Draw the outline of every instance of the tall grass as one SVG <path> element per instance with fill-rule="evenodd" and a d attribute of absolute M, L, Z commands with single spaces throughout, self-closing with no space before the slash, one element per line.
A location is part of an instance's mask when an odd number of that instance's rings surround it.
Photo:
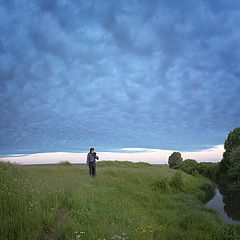
<path fill-rule="evenodd" d="M 211 185 L 208 179 L 198 176 L 192 176 L 170 169 L 165 166 L 153 166 L 143 163 L 119 162 L 98 162 L 97 167 L 97 174 L 95 178 L 89 177 L 87 166 L 79 165 L 74 165 L 68 168 L 56 165 L 42 166 L 18 166 L 7 163 L 0 163 L 0 239 L 87 239 L 91 240 L 96 239 L 135 239 L 139 240 L 146 239 L 192 239 L 196 240 L 211 239 L 223 240 L 225 236 L 230 234 L 230 227 L 225 225 L 215 212 L 205 208 L 201 200 L 205 190 L 202 186 Z M 238 230 L 236 226 L 233 240 L 237 238 Z"/>

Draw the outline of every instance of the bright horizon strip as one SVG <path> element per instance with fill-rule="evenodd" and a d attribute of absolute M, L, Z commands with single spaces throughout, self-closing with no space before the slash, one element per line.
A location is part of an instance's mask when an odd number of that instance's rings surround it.
<path fill-rule="evenodd" d="M 150 149 L 146 148 L 122 148 L 121 150 L 126 152 L 107 152 L 109 151 L 98 152 L 98 156 L 100 157 L 100 161 L 103 160 L 111 160 L 139 162 L 147 162 L 153 164 L 166 164 L 170 155 L 175 151 L 173 150 Z M 86 163 L 87 152 L 74 153 L 72 152 L 53 152 L 51 153 L 39 153 L 20 155 L 16 156 L 2 157 L 1 156 L 0 161 L 8 161 L 13 163 L 22 164 L 51 164 L 58 163 L 62 161 L 68 161 L 72 163 Z M 200 162 L 217 162 L 221 161 L 224 150 L 224 145 L 217 145 L 211 148 L 198 151 L 183 151 L 181 152 L 183 159 L 194 159 Z"/>

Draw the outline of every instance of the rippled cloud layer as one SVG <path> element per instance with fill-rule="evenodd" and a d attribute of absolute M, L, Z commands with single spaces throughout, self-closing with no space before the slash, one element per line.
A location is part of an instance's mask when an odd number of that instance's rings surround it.
<path fill-rule="evenodd" d="M 61 1 L 48 0 L 30 1 L 2 1 L 0 7 L 0 141 L 0 154 L 76 150 L 86 150 L 93 145 L 103 150 L 107 148 L 151 148 L 193 150 L 210 148 L 223 142 L 229 130 L 240 124 L 240 39 L 239 24 L 240 4 L 239 0 L 227 1 L 223 0 L 149 1 Z"/>

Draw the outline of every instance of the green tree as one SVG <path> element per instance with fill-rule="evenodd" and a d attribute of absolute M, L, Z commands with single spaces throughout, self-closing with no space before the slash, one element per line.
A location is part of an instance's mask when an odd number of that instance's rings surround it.
<path fill-rule="evenodd" d="M 171 168 L 179 164 L 183 161 L 183 159 L 181 155 L 182 154 L 178 152 L 174 152 L 169 156 L 168 161 L 169 167 Z"/>
<path fill-rule="evenodd" d="M 220 171 L 226 173 L 230 165 L 230 155 L 233 149 L 234 149 L 239 146 L 240 146 L 240 128 L 236 128 L 229 132 L 227 139 L 225 140 L 224 147 L 225 151 L 223 155 L 223 158 L 220 163 Z"/>
<path fill-rule="evenodd" d="M 238 147 L 232 150 L 229 159 L 229 165 L 227 173 L 227 177 L 228 177 L 235 183 L 236 183 L 240 184 L 240 146 L 238 146 Z"/>

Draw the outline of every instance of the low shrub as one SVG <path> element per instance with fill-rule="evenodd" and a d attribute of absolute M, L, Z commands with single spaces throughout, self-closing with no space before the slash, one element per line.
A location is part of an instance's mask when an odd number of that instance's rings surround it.
<path fill-rule="evenodd" d="M 71 163 L 68 161 L 62 161 L 58 164 L 61 166 L 71 166 Z"/>
<path fill-rule="evenodd" d="M 183 179 L 181 172 L 177 171 L 172 177 L 170 180 L 170 184 L 171 188 L 175 188 L 174 189 L 182 191 L 184 186 Z"/>

